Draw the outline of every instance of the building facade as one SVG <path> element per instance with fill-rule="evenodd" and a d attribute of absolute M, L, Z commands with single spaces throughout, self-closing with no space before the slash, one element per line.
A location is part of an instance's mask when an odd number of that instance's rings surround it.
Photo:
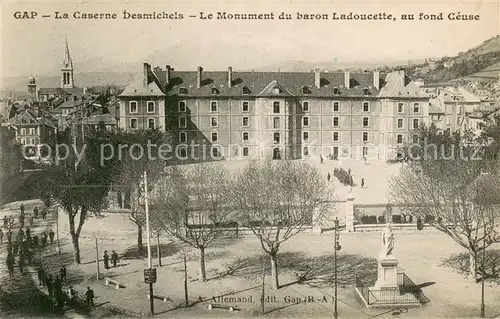
<path fill-rule="evenodd" d="M 206 72 L 200 67 L 194 72 L 177 72 L 168 65 L 165 70 L 151 67 L 145 62 L 142 75 L 129 85 L 120 96 L 120 127 L 125 130 L 159 128 L 169 131 L 175 136 L 177 157 L 193 160 L 213 158 L 230 160 L 250 158 L 299 159 L 314 156 L 327 158 L 344 157 L 355 158 L 362 157 L 386 159 L 392 158 L 403 144 L 411 138 L 413 129 L 428 123 L 429 107 L 429 96 L 407 77 L 402 70 L 389 73 L 369 72 L 302 72 L 234 72 L 230 66 L 225 72 Z"/>

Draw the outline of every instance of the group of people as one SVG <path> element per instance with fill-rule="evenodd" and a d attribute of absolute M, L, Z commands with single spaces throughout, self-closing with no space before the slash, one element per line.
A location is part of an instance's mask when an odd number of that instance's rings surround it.
<path fill-rule="evenodd" d="M 110 258 L 108 254 L 107 250 L 104 251 L 103 260 L 105 269 L 109 269 L 109 260 Z M 112 250 L 111 259 L 114 268 L 115 267 L 117 266 L 118 259 L 118 255 L 115 250 Z"/>
<path fill-rule="evenodd" d="M 59 275 L 54 275 L 49 272 L 41 265 L 38 270 L 38 274 L 39 286 L 48 288 L 47 289 L 49 297 L 53 298 L 60 309 L 62 309 L 64 302 L 63 284 L 67 279 L 67 271 L 66 266 L 62 265 L 59 271 Z"/>
<path fill-rule="evenodd" d="M 351 173 L 351 169 L 348 169 L 347 173 L 347 177 L 348 175 L 350 179 L 349 181 L 344 183 L 344 184 L 348 184 L 352 186 L 353 186 L 352 176 Z M 364 178 L 361 178 L 360 182 L 361 188 L 364 188 L 365 184 L 365 182 Z M 327 174 L 327 181 L 330 182 L 332 176 L 329 171 Z M 335 177 L 337 175 L 335 171 L 334 174 Z M 337 171 L 337 169 L 334 170 Z"/>

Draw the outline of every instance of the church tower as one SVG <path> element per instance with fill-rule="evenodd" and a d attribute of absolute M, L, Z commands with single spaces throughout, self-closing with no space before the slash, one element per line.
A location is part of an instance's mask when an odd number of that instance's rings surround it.
<path fill-rule="evenodd" d="M 73 63 L 70 55 L 68 43 L 66 38 L 65 49 L 65 51 L 63 63 L 61 71 L 61 88 L 73 88 L 75 87 L 74 82 L 74 74 Z"/>

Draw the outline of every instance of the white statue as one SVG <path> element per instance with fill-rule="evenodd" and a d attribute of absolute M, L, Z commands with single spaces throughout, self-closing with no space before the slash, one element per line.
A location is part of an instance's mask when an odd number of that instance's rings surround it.
<path fill-rule="evenodd" d="M 394 248 L 394 235 L 391 229 L 390 223 L 387 223 L 385 228 L 383 229 L 382 234 L 382 241 L 381 256 L 385 257 L 391 255 Z"/>

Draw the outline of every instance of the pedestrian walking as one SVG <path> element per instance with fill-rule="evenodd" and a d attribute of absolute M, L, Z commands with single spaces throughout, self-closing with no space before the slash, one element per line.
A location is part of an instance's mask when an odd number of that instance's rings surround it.
<path fill-rule="evenodd" d="M 330 181 L 331 177 L 330 173 L 328 173 L 327 176 L 327 181 Z"/>
<path fill-rule="evenodd" d="M 55 235 L 52 229 L 49 231 L 50 244 L 53 244 L 54 236 Z"/>
<path fill-rule="evenodd" d="M 20 228 L 18 232 L 17 239 L 18 241 L 22 241 L 24 238 L 24 232 L 22 228 Z"/>
<path fill-rule="evenodd" d="M 109 269 L 109 256 L 107 251 L 105 249 L 103 257 L 104 264 L 104 268 L 106 269 Z"/>
<path fill-rule="evenodd" d="M 51 274 L 49 274 L 49 275 L 45 277 L 45 284 L 47 288 L 49 296 L 52 297 L 53 293 L 53 279 Z"/>
<path fill-rule="evenodd" d="M 112 250 L 111 258 L 113 265 L 114 268 L 116 268 L 118 260 L 118 255 L 115 250 Z"/>
<path fill-rule="evenodd" d="M 20 207 L 20 214 L 23 215 L 24 215 L 25 209 L 24 204 L 21 204 Z"/>
<path fill-rule="evenodd" d="M 324 161 L 324 160 L 323 156 L 320 154 L 320 161 L 322 165 Z"/>
<path fill-rule="evenodd" d="M 0 227 L 0 244 L 3 244 L 3 240 L 4 234 L 2 229 Z"/>
<path fill-rule="evenodd" d="M 45 272 L 43 266 L 40 266 L 38 270 L 38 275 L 39 285 L 40 287 L 44 287 L 45 285 Z"/>
<path fill-rule="evenodd" d="M 28 263 L 28 266 L 32 266 L 33 254 L 32 250 L 28 248 L 27 248 L 25 253 L 26 259 Z"/>
<path fill-rule="evenodd" d="M 48 237 L 46 232 L 44 232 L 41 239 L 41 243 L 42 247 L 46 246 L 47 244 L 47 237 Z"/>
<path fill-rule="evenodd" d="M 22 254 L 19 255 L 18 266 L 21 274 L 24 274 L 24 255 Z"/>
<path fill-rule="evenodd" d="M 60 269 L 60 276 L 62 281 L 66 281 L 66 277 L 67 271 L 65 265 L 62 265 Z"/>
<path fill-rule="evenodd" d="M 25 215 L 24 214 L 20 214 L 19 217 L 19 221 L 21 229 L 22 228 L 24 227 L 25 217 Z"/>
<path fill-rule="evenodd" d="M 9 220 L 7 216 L 4 216 L 3 218 L 3 222 L 4 228 L 5 228 L 7 229 L 9 224 Z"/>
<path fill-rule="evenodd" d="M 89 307 L 94 306 L 94 297 L 95 299 L 94 291 L 88 286 L 85 294 L 86 298 L 86 302 Z"/>
<path fill-rule="evenodd" d="M 42 220 L 45 220 L 47 215 L 47 209 L 45 206 L 42 210 L 41 214 L 42 216 Z"/>
<path fill-rule="evenodd" d="M 12 241 L 12 232 L 10 228 L 9 228 L 7 232 L 7 238 L 9 245 Z"/>
<path fill-rule="evenodd" d="M 361 188 L 364 188 L 365 182 L 364 183 L 364 178 L 362 178 L 361 181 Z"/>
<path fill-rule="evenodd" d="M 35 206 L 34 209 L 34 218 L 37 219 L 39 218 L 39 211 L 37 206 Z"/>
<path fill-rule="evenodd" d="M 8 268 L 9 274 L 9 278 L 15 277 L 14 276 L 14 267 L 15 259 L 13 253 L 9 253 L 6 259 L 6 263 Z"/>

